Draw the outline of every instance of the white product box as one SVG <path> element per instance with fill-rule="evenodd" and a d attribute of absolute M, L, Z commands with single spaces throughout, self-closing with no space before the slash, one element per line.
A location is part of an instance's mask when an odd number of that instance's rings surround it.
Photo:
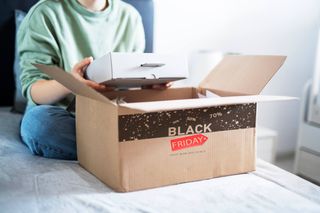
<path fill-rule="evenodd" d="M 166 55 L 150 53 L 109 53 L 95 60 L 87 67 L 86 74 L 86 78 L 93 81 L 106 84 L 110 86 L 123 87 L 136 87 L 146 85 L 167 83 L 173 81 L 188 78 L 188 70 L 186 57 L 174 55 Z"/>

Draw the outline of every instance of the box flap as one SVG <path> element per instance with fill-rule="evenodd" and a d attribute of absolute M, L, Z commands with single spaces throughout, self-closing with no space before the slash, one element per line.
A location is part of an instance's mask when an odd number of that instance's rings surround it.
<path fill-rule="evenodd" d="M 255 95 L 259 94 L 266 85 L 271 79 L 273 75 L 277 72 L 284 62 L 287 56 L 245 56 L 233 55 L 231 56 L 225 56 L 221 62 L 214 68 L 200 84 L 199 87 L 202 91 L 204 89 L 210 91 L 218 95 L 223 96 L 228 96 L 236 94 L 249 95 Z"/>
<path fill-rule="evenodd" d="M 69 89 L 74 93 L 78 95 L 80 95 L 110 104 L 114 105 L 116 105 L 107 98 L 90 87 L 82 83 L 78 80 L 76 79 L 70 74 L 60 68 L 56 66 L 51 66 L 40 64 L 32 64 L 40 70 L 47 74 Z"/>
<path fill-rule="evenodd" d="M 185 109 L 198 108 L 216 106 L 227 105 L 240 104 L 253 103 L 262 102 L 279 101 L 298 100 L 294 97 L 282 96 L 270 96 L 254 95 L 252 96 L 244 96 L 222 97 L 207 98 L 193 99 L 175 100 L 163 101 L 141 102 L 135 103 L 128 103 L 120 104 L 121 107 L 129 108 L 129 109 L 141 111 L 146 112 L 152 112 L 172 110 Z"/>

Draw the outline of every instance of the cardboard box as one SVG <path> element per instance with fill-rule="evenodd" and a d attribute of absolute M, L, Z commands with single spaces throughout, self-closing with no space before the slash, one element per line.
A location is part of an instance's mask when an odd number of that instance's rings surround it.
<path fill-rule="evenodd" d="M 40 69 L 77 94 L 76 105 L 76 121 L 77 149 L 79 164 L 116 191 L 125 192 L 223 176 L 249 172 L 255 170 L 256 151 L 255 138 L 256 117 L 257 103 L 262 101 L 289 100 L 290 98 L 258 95 L 263 88 L 282 65 L 286 57 L 280 56 L 226 56 L 201 83 L 198 88 L 172 88 L 165 90 L 139 90 L 117 91 L 101 94 L 76 80 L 69 74 L 59 68 L 42 65 L 35 65 Z M 199 91 L 203 94 L 210 92 L 222 97 L 201 98 Z M 122 97 L 127 103 L 120 104 L 110 101 L 117 97 Z"/>
<path fill-rule="evenodd" d="M 106 84 L 110 86 L 121 87 L 136 87 L 145 85 L 160 84 L 187 78 L 188 76 L 188 72 L 187 61 L 185 57 L 176 55 L 167 55 L 151 53 L 116 53 L 112 52 L 107 54 L 102 57 L 95 60 L 86 68 L 86 78 L 93 81 Z"/>

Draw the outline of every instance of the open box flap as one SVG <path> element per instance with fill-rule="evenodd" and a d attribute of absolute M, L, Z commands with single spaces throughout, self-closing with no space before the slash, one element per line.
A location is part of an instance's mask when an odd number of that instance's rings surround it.
<path fill-rule="evenodd" d="M 78 95 L 84 96 L 90 98 L 109 104 L 116 105 L 112 102 L 107 98 L 88 86 L 76 79 L 70 74 L 60 68 L 56 66 L 52 66 L 40 64 L 32 64 L 36 67 L 60 83 L 64 86 L 69 89 L 74 93 Z"/>
<path fill-rule="evenodd" d="M 273 75 L 277 72 L 284 62 L 287 56 L 244 56 L 234 55 L 232 56 L 225 56 L 222 60 L 207 76 L 199 85 L 200 90 L 208 90 L 218 95 L 223 96 L 230 96 L 235 94 L 250 95 L 258 95 L 266 85 L 271 79 Z"/>
<path fill-rule="evenodd" d="M 141 102 L 135 103 L 126 103 L 120 104 L 120 106 L 128 109 L 135 110 L 142 112 L 152 112 L 184 109 L 199 108 L 206 107 L 226 105 L 240 104 L 253 103 L 262 102 L 279 101 L 298 100 L 294 97 L 282 96 L 270 96 L 254 95 L 252 96 L 243 96 L 221 97 L 208 98 L 192 99 L 174 100 L 166 101 Z"/>

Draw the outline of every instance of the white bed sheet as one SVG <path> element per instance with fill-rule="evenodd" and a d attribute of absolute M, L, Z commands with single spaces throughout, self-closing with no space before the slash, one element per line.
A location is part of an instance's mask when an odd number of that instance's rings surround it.
<path fill-rule="evenodd" d="M 251 173 L 218 178 L 134 192 L 126 193 L 116 193 L 110 189 L 82 168 L 74 161 L 66 161 L 47 159 L 31 155 L 27 149 L 19 140 L 18 134 L 7 134 L 10 128 L 17 126 L 19 121 L 19 115 L 12 116 L 0 111 L 0 212 L 300 212 L 320 212 L 320 188 L 309 182 L 270 164 L 260 160 L 257 161 L 257 170 Z"/>

